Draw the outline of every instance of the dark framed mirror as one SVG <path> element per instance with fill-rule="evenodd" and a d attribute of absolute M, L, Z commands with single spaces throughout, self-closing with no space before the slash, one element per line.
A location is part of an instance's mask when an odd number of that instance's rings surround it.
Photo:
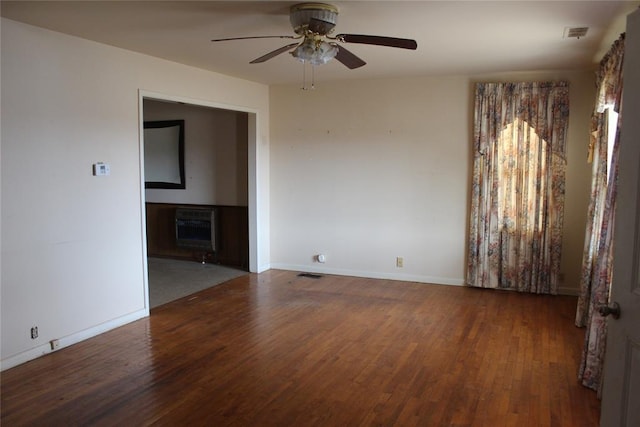
<path fill-rule="evenodd" d="M 185 189 L 184 148 L 184 120 L 170 120 L 166 121 L 144 121 L 144 162 L 145 188 L 172 189 Z"/>

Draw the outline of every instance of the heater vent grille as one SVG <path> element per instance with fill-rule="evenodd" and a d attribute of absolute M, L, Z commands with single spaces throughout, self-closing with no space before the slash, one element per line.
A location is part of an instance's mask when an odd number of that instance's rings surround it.
<path fill-rule="evenodd" d="M 202 209 L 196 208 L 177 208 L 175 213 L 176 241 L 178 247 L 196 249 L 200 249 L 209 252 L 216 252 L 216 220 L 215 209 L 211 208 Z"/>

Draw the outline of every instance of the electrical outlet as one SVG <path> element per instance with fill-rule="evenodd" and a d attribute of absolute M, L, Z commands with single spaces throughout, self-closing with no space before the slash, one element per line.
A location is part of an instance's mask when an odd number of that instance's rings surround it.
<path fill-rule="evenodd" d="M 397 257 L 396 260 L 396 267 L 401 268 L 403 268 L 403 257 Z"/>
<path fill-rule="evenodd" d="M 50 341 L 51 350 L 53 351 L 58 349 L 60 345 L 59 340 L 55 339 Z"/>
<path fill-rule="evenodd" d="M 31 328 L 31 333 L 30 331 L 31 337 L 31 339 L 35 339 L 38 338 L 38 328 L 39 327 L 35 326 Z"/>

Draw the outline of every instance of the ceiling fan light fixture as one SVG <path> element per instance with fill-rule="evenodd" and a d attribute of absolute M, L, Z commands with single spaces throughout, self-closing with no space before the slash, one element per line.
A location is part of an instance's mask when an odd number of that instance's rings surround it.
<path fill-rule="evenodd" d="M 301 61 L 308 61 L 312 59 L 315 53 L 316 49 L 314 40 L 310 38 L 305 38 L 305 40 L 290 53 L 296 58 Z"/>
<path fill-rule="evenodd" d="M 318 47 L 317 53 L 314 57 L 310 62 L 313 65 L 322 65 L 327 63 L 337 55 L 338 51 L 338 47 L 333 44 L 323 41 Z"/>
<path fill-rule="evenodd" d="M 299 46 L 295 48 L 292 54 L 295 58 L 302 62 L 307 62 L 313 65 L 322 65 L 327 63 L 337 55 L 338 51 L 338 47 L 334 44 L 323 41 L 314 40 L 313 38 L 306 38 Z"/>

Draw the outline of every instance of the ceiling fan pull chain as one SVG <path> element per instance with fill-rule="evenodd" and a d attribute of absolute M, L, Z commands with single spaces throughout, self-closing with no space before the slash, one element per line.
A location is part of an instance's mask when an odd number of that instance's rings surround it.
<path fill-rule="evenodd" d="M 302 81 L 302 85 L 301 90 L 307 90 L 306 87 L 306 65 L 305 61 L 302 61 L 303 76 Z"/>
<path fill-rule="evenodd" d="M 315 74 L 314 72 L 315 68 L 313 64 L 310 65 L 311 69 L 311 86 L 307 87 L 306 73 L 308 61 L 302 61 L 303 71 L 303 78 L 301 90 L 314 90 L 315 88 Z"/>

